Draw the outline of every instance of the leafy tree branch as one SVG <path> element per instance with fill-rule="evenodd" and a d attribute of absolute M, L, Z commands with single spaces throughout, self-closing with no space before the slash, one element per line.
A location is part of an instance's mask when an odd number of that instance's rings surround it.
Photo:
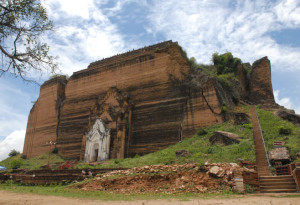
<path fill-rule="evenodd" d="M 48 18 L 47 13 L 45 9 L 38 0 L 0 0 L 0 50 L 1 54 L 0 59 L 1 59 L 0 68 L 0 77 L 5 73 L 9 73 L 20 77 L 24 80 L 29 81 L 28 74 L 33 71 L 41 72 L 46 70 L 53 73 L 57 69 L 57 65 L 53 56 L 49 55 L 49 47 L 42 39 L 47 32 L 53 30 L 53 24 Z"/>

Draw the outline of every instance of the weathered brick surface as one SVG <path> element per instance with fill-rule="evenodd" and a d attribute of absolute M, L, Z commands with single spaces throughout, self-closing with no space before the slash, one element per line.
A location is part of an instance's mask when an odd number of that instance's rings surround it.
<path fill-rule="evenodd" d="M 53 79 L 48 81 L 42 85 L 40 91 L 40 95 L 38 99 L 32 108 L 29 115 L 28 120 L 26 135 L 24 145 L 23 153 L 28 157 L 32 157 L 40 155 L 49 151 L 49 147 L 45 144 L 51 140 L 55 141 L 57 137 L 57 128 L 59 116 L 59 104 L 64 98 L 64 86 L 67 80 L 63 79 Z"/>
<path fill-rule="evenodd" d="M 254 62 L 252 66 L 252 71 L 250 79 L 250 93 L 249 98 L 251 102 L 258 103 L 262 103 L 266 102 L 270 103 L 271 102 L 275 103 L 274 99 L 272 86 L 271 79 L 271 67 L 269 59 L 265 57 Z"/>
<path fill-rule="evenodd" d="M 58 85 L 52 84 L 41 89 L 40 97 L 29 117 L 26 139 L 23 151 L 30 157 L 49 151 L 41 145 L 46 141 L 52 139 L 58 142 L 59 153 L 65 157 L 78 159 L 83 156 L 85 135 L 93 125 L 97 118 L 103 119 L 111 130 L 111 141 L 110 158 L 116 158 L 125 157 L 152 152 L 166 147 L 194 134 L 197 128 L 222 122 L 220 101 L 212 81 L 202 88 L 196 89 L 192 92 L 182 90 L 180 85 L 174 85 L 173 78 L 182 81 L 189 72 L 189 66 L 186 58 L 182 56 L 181 47 L 171 41 L 116 56 L 93 63 L 86 69 L 73 74 L 65 86 L 65 99 L 60 108 L 59 117 L 56 107 Z M 40 128 L 45 131 L 36 131 Z"/>
<path fill-rule="evenodd" d="M 248 89 L 247 84 L 248 84 L 246 69 L 245 71 L 244 66 L 249 66 L 250 68 L 252 67 L 248 64 L 238 64 L 237 71 L 236 75 L 240 83 L 240 92 L 241 98 L 246 98 L 248 93 Z"/>

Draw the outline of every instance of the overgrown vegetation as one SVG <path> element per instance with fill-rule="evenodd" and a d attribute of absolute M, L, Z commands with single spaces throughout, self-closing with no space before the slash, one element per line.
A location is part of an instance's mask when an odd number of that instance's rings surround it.
<path fill-rule="evenodd" d="M 220 86 L 216 86 L 217 89 L 219 89 L 220 96 L 224 96 L 222 101 L 231 104 L 238 104 L 240 97 L 240 83 L 236 76 L 238 65 L 242 63 L 240 59 L 233 56 L 229 51 L 223 54 L 214 53 L 212 56 L 212 60 L 213 64 L 209 65 L 198 63 L 194 57 L 189 58 L 189 63 L 191 68 L 191 72 L 190 77 L 188 80 L 189 87 L 194 87 L 201 88 L 207 86 L 207 82 L 210 81 L 217 83 Z"/>
<path fill-rule="evenodd" d="M 233 56 L 231 52 L 226 52 L 226 53 L 219 55 L 218 53 L 214 53 L 212 56 L 212 60 L 216 69 L 218 75 L 230 73 L 236 73 L 238 64 L 242 62 L 241 59 L 234 57 Z"/>
<path fill-rule="evenodd" d="M 54 74 L 50 76 L 49 79 L 49 80 L 52 79 L 57 78 L 69 80 L 70 76 L 69 78 L 69 75 L 65 74 L 66 75 L 60 74 Z"/>
<path fill-rule="evenodd" d="M 25 155 L 18 154 L 18 155 L 10 157 L 0 162 L 0 165 L 10 169 L 24 168 L 32 170 L 36 169 L 40 169 L 40 167 L 47 164 L 48 162 L 48 160 L 49 154 L 45 154 L 38 157 L 27 159 L 23 157 Z M 63 158 L 56 154 L 51 153 L 50 156 L 50 160 L 49 160 L 51 164 L 60 163 L 64 162 L 65 161 Z"/>
<path fill-rule="evenodd" d="M 54 147 L 56 148 L 53 148 L 51 152 L 54 154 L 57 154 L 58 152 L 58 148 Z"/>
<path fill-rule="evenodd" d="M 11 150 L 8 156 L 11 157 L 15 156 L 20 154 L 20 152 L 14 149 L 12 150 Z"/>

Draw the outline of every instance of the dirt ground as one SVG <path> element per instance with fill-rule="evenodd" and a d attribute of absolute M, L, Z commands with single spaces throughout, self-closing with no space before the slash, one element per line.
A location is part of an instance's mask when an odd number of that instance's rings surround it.
<path fill-rule="evenodd" d="M 282 194 L 278 195 L 266 195 L 262 194 L 242 196 L 233 196 L 229 198 L 223 199 L 191 199 L 188 201 L 182 201 L 174 199 L 158 200 L 149 200 L 127 201 L 106 201 L 96 200 L 82 199 L 62 197 L 51 196 L 47 196 L 31 194 L 22 194 L 9 192 L 0 190 L 0 205 L 45 205 L 62 204 L 66 205 L 70 204 L 75 205 L 83 205 L 81 204 L 90 205 L 120 205 L 118 204 L 125 205 L 238 205 L 242 204 L 253 205 L 300 205 L 300 198 L 291 196 L 291 197 Z"/>

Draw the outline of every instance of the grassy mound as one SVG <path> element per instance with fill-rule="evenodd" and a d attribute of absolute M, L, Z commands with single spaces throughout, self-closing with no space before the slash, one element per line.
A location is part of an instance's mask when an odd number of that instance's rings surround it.
<path fill-rule="evenodd" d="M 23 159 L 21 154 L 20 156 L 20 154 L 12 157 L 10 157 L 0 162 L 0 166 L 4 166 L 9 169 L 16 168 L 26 168 L 31 170 L 38 169 L 42 166 L 48 164 L 48 160 L 49 154 L 45 154 L 38 157 L 27 159 Z M 50 153 L 50 164 L 61 163 L 65 161 L 64 159 L 57 154 Z"/>

